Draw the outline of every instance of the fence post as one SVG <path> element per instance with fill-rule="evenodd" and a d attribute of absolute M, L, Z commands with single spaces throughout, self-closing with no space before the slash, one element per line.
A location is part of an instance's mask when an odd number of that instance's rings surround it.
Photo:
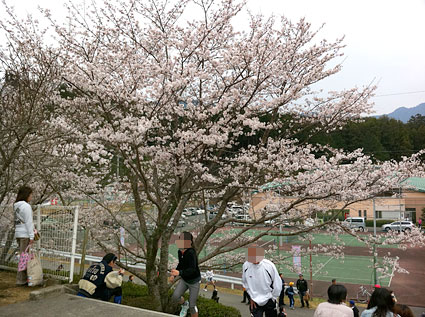
<path fill-rule="evenodd" d="M 88 228 L 84 228 L 84 238 L 82 248 L 82 252 L 80 262 L 80 267 L 79 278 L 81 279 L 83 276 L 84 272 L 85 264 L 86 248 L 88 240 L 89 230 Z"/>
<path fill-rule="evenodd" d="M 78 205 L 75 209 L 74 214 L 73 234 L 72 241 L 71 260 L 70 267 L 70 272 L 69 283 L 72 283 L 73 279 L 74 269 L 75 262 L 76 244 L 77 237 L 78 221 L 79 207 Z"/>
<path fill-rule="evenodd" d="M 37 231 L 41 234 L 41 205 L 37 205 L 37 210 L 36 208 L 37 214 L 36 227 Z M 41 240 L 40 238 L 37 242 L 37 248 L 40 252 L 41 248 Z"/>

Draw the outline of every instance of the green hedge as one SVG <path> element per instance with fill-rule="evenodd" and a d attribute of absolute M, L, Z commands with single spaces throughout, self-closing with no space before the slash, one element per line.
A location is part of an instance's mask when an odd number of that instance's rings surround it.
<path fill-rule="evenodd" d="M 155 310 L 155 301 L 149 293 L 147 286 L 140 285 L 132 283 L 125 282 L 122 286 L 123 292 L 123 304 L 125 305 L 152 310 Z M 207 299 L 203 297 L 198 297 L 197 306 L 199 310 L 199 317 L 241 317 L 240 312 L 235 308 L 217 303 L 211 299 Z M 172 291 L 170 291 L 169 295 L 172 296 Z M 185 294 L 185 297 L 188 298 L 188 294 Z"/>
<path fill-rule="evenodd" d="M 376 226 L 377 228 L 383 226 L 381 225 L 388 224 L 394 222 L 394 220 L 376 220 Z M 367 227 L 373 227 L 373 219 L 369 219 L 371 220 L 366 220 L 365 222 Z"/>

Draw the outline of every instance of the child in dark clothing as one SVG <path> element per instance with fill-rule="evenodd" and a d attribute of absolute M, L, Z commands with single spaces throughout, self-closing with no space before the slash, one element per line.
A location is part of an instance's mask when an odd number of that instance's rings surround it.
<path fill-rule="evenodd" d="M 294 291 L 293 287 L 294 283 L 292 282 L 290 282 L 289 285 L 290 286 L 286 289 L 285 294 L 288 296 L 290 304 L 290 308 L 293 309 L 294 309 Z"/>
<path fill-rule="evenodd" d="M 287 317 L 287 315 L 284 308 L 282 306 L 279 308 L 279 312 L 277 316 L 278 317 Z"/>
<path fill-rule="evenodd" d="M 214 288 L 212 295 L 211 299 L 215 300 L 218 304 L 219 299 L 217 290 L 215 289 Z"/>

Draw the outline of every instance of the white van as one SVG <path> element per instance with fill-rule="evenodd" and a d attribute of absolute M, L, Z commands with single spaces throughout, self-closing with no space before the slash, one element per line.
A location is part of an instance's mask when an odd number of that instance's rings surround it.
<path fill-rule="evenodd" d="M 365 219 L 362 217 L 349 217 L 342 223 L 345 225 L 349 228 L 352 229 L 356 229 L 361 231 L 365 231 L 366 227 Z"/>

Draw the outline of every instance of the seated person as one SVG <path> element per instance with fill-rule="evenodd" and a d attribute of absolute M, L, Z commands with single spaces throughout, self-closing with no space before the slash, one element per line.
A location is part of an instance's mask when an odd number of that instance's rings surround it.
<path fill-rule="evenodd" d="M 117 259 L 116 255 L 109 253 L 103 257 L 102 261 L 94 264 L 89 267 L 84 276 L 79 282 L 79 291 L 77 295 L 79 296 L 98 299 L 105 301 L 109 301 L 112 296 L 114 296 L 114 303 L 121 304 L 122 298 L 122 277 L 124 273 L 123 268 L 118 271 L 113 271 L 113 267 Z"/>

